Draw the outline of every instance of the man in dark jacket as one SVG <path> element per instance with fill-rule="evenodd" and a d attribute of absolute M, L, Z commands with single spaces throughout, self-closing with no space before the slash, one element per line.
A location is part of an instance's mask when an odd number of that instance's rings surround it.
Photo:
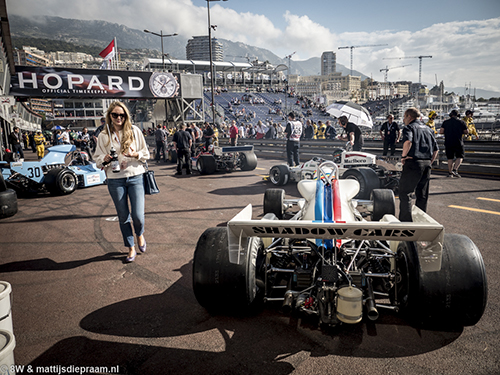
<path fill-rule="evenodd" d="M 182 175 L 182 170 L 184 166 L 186 169 L 186 174 L 191 174 L 191 146 L 193 141 L 190 134 L 186 130 L 186 124 L 181 124 L 179 130 L 174 134 L 173 139 L 173 143 L 175 148 L 177 152 L 177 170 L 176 175 Z"/>
<path fill-rule="evenodd" d="M 19 129 L 17 126 L 13 128 L 13 132 L 9 135 L 9 141 L 12 146 L 12 151 L 14 156 L 18 153 L 19 153 L 19 157 L 20 159 L 24 159 L 24 155 L 22 143 L 22 137 L 20 133 Z"/>
<path fill-rule="evenodd" d="M 380 132 L 383 142 L 383 156 L 387 155 L 389 147 L 391 148 L 391 155 L 395 155 L 396 144 L 399 140 L 400 136 L 400 130 L 399 125 L 393 121 L 394 117 L 390 113 L 387 117 L 387 121 L 381 126 Z"/>
<path fill-rule="evenodd" d="M 459 114 L 457 110 L 452 110 L 450 114 L 450 119 L 444 121 L 440 129 L 439 133 L 445 135 L 445 149 L 448 162 L 448 166 L 449 172 L 448 177 L 453 178 L 460 178 L 458 170 L 465 155 L 463 139 L 463 135 L 469 134 L 468 128 L 465 122 L 459 119 Z"/>
<path fill-rule="evenodd" d="M 358 126 L 353 123 L 349 122 L 346 116 L 342 116 L 338 118 L 340 125 L 345 129 L 346 135 L 341 138 L 348 141 L 351 144 L 353 151 L 361 151 L 363 147 L 363 139 L 361 131 Z"/>
<path fill-rule="evenodd" d="M 163 161 L 166 161 L 166 153 L 165 144 L 167 140 L 167 135 L 166 131 L 162 129 L 160 124 L 158 124 L 155 132 L 156 152 L 155 159 L 158 163 L 160 160 L 162 152 L 163 154 Z"/>
<path fill-rule="evenodd" d="M 431 170 L 431 166 L 437 156 L 439 148 L 431 128 L 421 122 L 419 119 L 421 115 L 418 109 L 414 108 L 408 108 L 405 112 L 404 117 L 403 140 L 403 146 L 402 157 L 403 169 L 400 180 L 399 189 L 400 210 L 399 219 L 404 222 L 412 222 L 412 217 L 411 196 L 414 191 L 416 198 L 415 205 L 425 212 L 427 207 Z"/>

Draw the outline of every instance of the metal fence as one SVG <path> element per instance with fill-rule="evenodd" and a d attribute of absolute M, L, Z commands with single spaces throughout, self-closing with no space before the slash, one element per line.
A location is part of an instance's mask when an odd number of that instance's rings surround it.
<path fill-rule="evenodd" d="M 465 141 L 465 149 L 466 153 L 464 161 L 460 169 L 461 172 L 475 174 L 500 176 L 500 141 L 480 141 Z M 237 144 L 246 145 L 253 145 L 256 155 L 261 158 L 265 158 L 280 159 L 286 162 L 286 141 L 283 139 L 239 139 Z M 346 142 L 337 140 L 309 140 L 311 141 L 300 141 L 300 157 L 301 161 L 306 161 L 316 156 L 332 160 L 332 155 L 334 150 L 345 146 Z M 382 141 L 376 140 L 365 139 L 363 151 L 372 153 L 376 155 L 382 155 L 383 147 Z M 441 171 L 447 171 L 447 161 L 444 149 L 443 139 L 438 139 L 438 143 L 440 148 L 438 162 L 434 164 L 434 170 Z M 155 148 L 155 143 L 154 136 L 149 136 L 145 138 L 150 147 Z M 219 140 L 220 145 L 228 145 L 230 140 L 226 137 Z M 396 154 L 401 157 L 402 143 L 397 143 Z"/>
<path fill-rule="evenodd" d="M 500 141 L 465 141 L 465 149 L 466 153 L 464 161 L 460 169 L 461 172 L 496 175 L 500 176 Z M 315 156 L 317 156 L 327 159 L 332 159 L 333 150 L 344 147 L 347 142 L 336 140 L 311 140 L 311 141 L 300 141 L 300 157 L 301 161 L 305 161 Z M 282 139 L 271 140 L 267 139 L 239 139 L 238 144 L 253 145 L 258 157 L 266 158 L 281 159 L 286 161 L 286 141 Z M 379 140 L 366 140 L 365 138 L 363 151 L 372 153 L 376 155 L 382 155 L 383 149 L 383 143 Z M 442 138 L 437 140 L 440 148 L 438 162 L 434 164 L 434 170 L 447 170 L 447 162 Z M 396 155 L 401 156 L 402 143 L 397 143 Z M 228 139 L 222 139 L 220 143 L 225 143 Z"/>

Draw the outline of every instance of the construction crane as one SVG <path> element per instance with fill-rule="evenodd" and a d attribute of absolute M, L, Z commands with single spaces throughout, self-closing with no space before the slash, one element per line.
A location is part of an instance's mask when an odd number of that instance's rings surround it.
<path fill-rule="evenodd" d="M 384 60 L 391 59 L 401 59 L 418 58 L 419 60 L 419 84 L 421 84 L 421 79 L 422 63 L 422 59 L 425 58 L 432 58 L 432 56 L 426 56 L 420 55 L 422 56 L 416 56 L 400 57 L 388 58 L 384 58 Z"/>
<path fill-rule="evenodd" d="M 387 82 L 387 79 L 388 71 L 393 69 L 400 68 L 408 66 L 410 66 L 413 64 L 408 64 L 406 65 L 398 66 L 394 67 L 390 67 L 390 68 L 386 66 L 386 68 L 380 69 L 380 72 L 384 72 L 384 82 Z"/>
<path fill-rule="evenodd" d="M 247 53 L 245 56 L 241 56 L 229 55 L 225 55 L 228 57 L 239 58 L 243 58 L 247 59 L 247 61 L 249 64 L 251 59 L 248 55 Z M 256 60 L 256 57 L 255 58 Z"/>
<path fill-rule="evenodd" d="M 353 49 L 356 48 L 366 47 L 370 47 L 387 46 L 387 44 L 376 44 L 374 45 L 364 45 L 350 46 L 338 47 L 338 49 L 350 49 L 350 74 L 352 77 L 353 69 Z"/>

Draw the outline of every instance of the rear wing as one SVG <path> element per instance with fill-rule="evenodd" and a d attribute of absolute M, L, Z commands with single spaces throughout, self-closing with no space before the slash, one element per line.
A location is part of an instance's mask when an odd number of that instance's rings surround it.
<path fill-rule="evenodd" d="M 252 206 L 248 205 L 232 219 L 227 223 L 229 258 L 231 263 L 241 264 L 245 255 L 247 239 L 251 237 L 271 238 L 322 239 L 328 240 L 339 239 L 362 240 L 385 240 L 397 242 L 390 245 L 392 249 L 397 249 L 397 243 L 401 241 L 414 241 L 418 242 L 419 255 L 425 272 L 440 270 L 441 264 L 441 255 L 444 236 L 444 227 L 416 206 L 413 210 L 414 222 L 401 222 L 392 215 L 385 215 L 382 220 L 373 222 L 366 221 L 343 223 L 330 223 L 300 220 L 272 220 L 266 219 L 252 220 Z"/>
<path fill-rule="evenodd" d="M 222 153 L 243 152 L 249 152 L 254 150 L 254 146 L 252 145 L 243 145 L 241 146 L 224 146 L 219 148 L 215 148 L 215 150 L 220 149 L 221 154 Z"/>

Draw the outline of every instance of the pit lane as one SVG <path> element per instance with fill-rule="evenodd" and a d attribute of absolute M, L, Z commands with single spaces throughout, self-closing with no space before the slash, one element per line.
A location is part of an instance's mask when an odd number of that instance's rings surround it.
<path fill-rule="evenodd" d="M 500 213 L 500 184 L 498 180 L 472 178 L 450 179 L 442 175 L 432 175 L 428 213 L 446 228 L 446 232 L 466 234 L 477 244 L 484 258 L 489 284 L 489 298 L 485 313 L 477 325 L 459 330 L 424 330 L 415 328 L 391 312 L 381 311 L 379 320 L 323 331 L 307 322 L 281 315 L 278 306 L 270 306 L 257 316 L 243 317 L 210 316 L 195 300 L 191 286 L 192 255 L 198 238 L 207 227 L 223 225 L 250 202 L 254 208 L 254 218 L 262 215 L 262 202 L 265 189 L 273 186 L 262 179 L 271 166 L 282 161 L 259 159 L 258 170 L 211 175 L 174 176 L 175 168 L 172 164 L 151 164 L 162 192 L 158 195 L 146 197 L 146 225 L 147 253 L 137 257 L 133 264 L 124 264 L 125 253 L 117 223 L 111 220 L 116 214 L 105 185 L 80 190 L 65 197 L 41 196 L 19 200 L 18 215 L 0 221 L 0 256 L 0 279 L 12 283 L 14 333 L 17 344 L 14 352 L 17 364 L 40 366 L 60 365 L 97 366 L 119 366 L 121 374 L 209 373 L 248 374 L 374 374 L 490 374 L 499 372 L 499 286 L 500 263 L 498 259 L 496 234 L 500 225 L 500 215 L 486 212 Z M 284 187 L 289 197 L 299 196 L 294 183 Z"/>

